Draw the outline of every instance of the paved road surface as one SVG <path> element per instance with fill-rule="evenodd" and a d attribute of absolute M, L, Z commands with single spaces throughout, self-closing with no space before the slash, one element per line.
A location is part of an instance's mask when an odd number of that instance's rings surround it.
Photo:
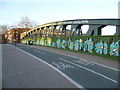
<path fill-rule="evenodd" d="M 51 65 L 61 71 L 66 75 L 72 79 L 74 81 L 75 81 L 76 86 L 80 86 L 86 88 L 118 88 L 118 70 L 99 65 L 93 62 L 85 60 L 86 59 L 81 59 L 69 56 L 62 55 L 58 53 L 51 52 L 46 50 L 43 50 L 36 48 L 23 45 L 16 45 L 17 48 L 19 48 L 16 52 L 16 54 L 18 50 L 23 50 L 28 53 L 30 53 L 31 56 L 28 57 L 34 56 L 38 58 L 39 58 L 45 62 L 46 62 L 50 65 Z M 28 63 L 29 67 L 30 66 L 32 65 Z M 37 59 L 36 62 L 38 62 Z M 39 70 L 39 68 L 36 69 Z M 20 72 L 18 73 L 23 73 L 21 72 Z M 7 45 L 6 48 L 8 47 Z M 25 59 L 24 61 L 26 62 Z M 40 60 L 39 63 L 41 62 Z M 31 69 L 33 68 L 32 66 Z M 21 57 L 20 55 L 19 57 Z M 20 65 L 19 67 L 21 67 Z M 17 60 L 17 57 L 16 58 Z"/>
<path fill-rule="evenodd" d="M 2 46 L 3 52 L 3 84 L 2 88 L 77 88 L 77 87 L 60 74 L 53 69 L 51 68 L 47 65 L 42 62 L 41 62 L 37 59 L 23 52 L 11 45 L 4 45 Z M 27 48 L 26 46 L 25 48 Z"/>

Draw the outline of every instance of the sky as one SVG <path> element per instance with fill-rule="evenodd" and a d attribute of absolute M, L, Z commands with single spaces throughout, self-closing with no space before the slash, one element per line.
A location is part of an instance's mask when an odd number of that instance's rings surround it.
<path fill-rule="evenodd" d="M 79 19 L 95 19 L 112 18 L 118 18 L 118 4 L 119 0 L 0 0 L 0 25 L 4 25 L 5 24 L 10 25 L 17 24 L 21 19 L 21 17 L 28 16 L 30 19 L 31 20 L 35 21 L 40 25 L 51 22 L 66 20 Z"/>

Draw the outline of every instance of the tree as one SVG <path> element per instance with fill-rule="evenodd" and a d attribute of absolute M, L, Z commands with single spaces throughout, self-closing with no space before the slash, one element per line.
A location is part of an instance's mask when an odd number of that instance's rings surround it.
<path fill-rule="evenodd" d="M 25 27 L 29 28 L 33 28 L 37 26 L 37 22 L 33 21 L 30 20 L 29 17 L 25 16 L 20 18 L 22 19 L 21 20 L 18 24 L 19 27 L 22 28 L 27 28 Z"/>
<path fill-rule="evenodd" d="M 0 33 L 2 33 L 2 34 L 6 31 L 8 30 L 9 26 L 6 24 L 2 25 L 0 25 Z"/>

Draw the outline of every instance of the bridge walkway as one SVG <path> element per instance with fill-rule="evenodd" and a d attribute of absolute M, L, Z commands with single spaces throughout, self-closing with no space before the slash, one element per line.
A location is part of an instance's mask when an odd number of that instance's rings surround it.
<path fill-rule="evenodd" d="M 120 69 L 119 67 L 120 63 L 120 61 L 119 60 L 115 60 L 107 58 L 106 58 L 99 56 L 89 54 L 85 54 L 77 52 L 68 51 L 55 48 L 46 47 L 42 46 L 30 45 L 27 46 L 38 48 L 52 52 L 56 52 L 60 54 L 66 55 L 77 58 L 83 59 L 97 63 L 101 65 L 103 65 L 107 66 L 111 68 L 118 69 Z"/>
<path fill-rule="evenodd" d="M 74 85 L 59 73 L 55 71 L 55 70 L 51 68 L 47 65 L 33 57 L 28 54 L 25 53 L 21 51 L 15 47 L 11 45 L 7 44 L 3 44 L 5 45 L 2 45 L 2 86 L 3 90 L 5 89 L 3 88 L 78 88 Z"/>

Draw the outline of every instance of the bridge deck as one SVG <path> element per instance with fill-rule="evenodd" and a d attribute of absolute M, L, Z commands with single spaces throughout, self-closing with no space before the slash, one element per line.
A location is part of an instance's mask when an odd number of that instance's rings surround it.
<path fill-rule="evenodd" d="M 117 69 L 118 69 L 118 60 L 114 60 L 106 58 L 100 56 L 92 55 L 84 54 L 76 52 L 74 52 L 63 50 L 52 48 L 41 46 L 31 45 L 31 47 L 39 48 L 40 49 L 47 50 L 51 52 L 57 52 L 61 54 L 72 56 L 77 58 L 81 58 L 91 61 L 104 65 L 109 66 L 107 67 L 111 67 Z M 28 46 L 29 46 L 29 45 L 28 44 Z"/>
<path fill-rule="evenodd" d="M 2 46 L 3 52 L 3 68 L 3 72 L 2 76 L 3 76 L 2 88 L 76 88 L 76 87 L 61 75 L 47 65 L 37 60 L 33 57 L 25 53 L 10 45 L 4 45 Z"/>

